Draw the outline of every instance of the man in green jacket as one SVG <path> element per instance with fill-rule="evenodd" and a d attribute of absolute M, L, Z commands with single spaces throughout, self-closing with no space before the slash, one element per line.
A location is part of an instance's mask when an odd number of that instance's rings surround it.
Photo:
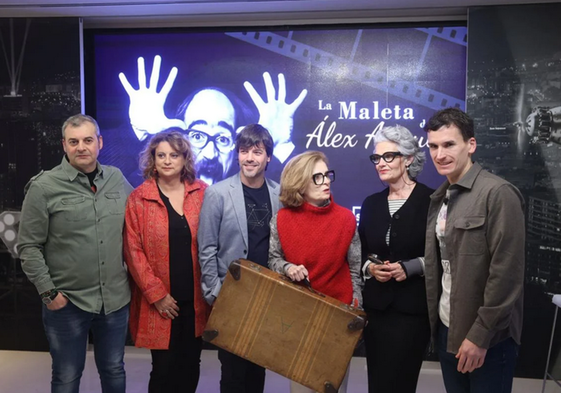
<path fill-rule="evenodd" d="M 432 194 L 428 215 L 425 257 L 425 275 L 429 315 L 434 340 L 437 346 L 445 385 L 448 392 L 489 392 L 498 393 L 511 391 L 516 359 L 520 343 L 522 324 L 525 232 L 524 223 L 524 200 L 518 189 L 506 181 L 482 169 L 480 165 L 472 162 L 471 158 L 477 147 L 472 119 L 460 109 L 448 108 L 438 112 L 427 122 L 428 144 L 433 162 L 439 174 L 446 176 L 447 181 Z"/>
<path fill-rule="evenodd" d="M 53 362 L 51 388 L 54 393 L 77 393 L 85 362 L 88 333 L 91 329 L 94 339 L 96 364 L 100 375 L 103 393 L 125 393 L 124 347 L 127 332 L 130 292 L 122 255 L 122 234 L 126 199 L 132 188 L 119 169 L 98 164 L 97 157 L 103 145 L 97 122 L 89 116 L 76 115 L 69 118 L 62 127 L 62 142 L 65 153 L 61 164 L 32 178 L 28 185 L 20 222 L 18 248 L 23 270 L 39 292 L 43 303 L 43 320 Z"/>

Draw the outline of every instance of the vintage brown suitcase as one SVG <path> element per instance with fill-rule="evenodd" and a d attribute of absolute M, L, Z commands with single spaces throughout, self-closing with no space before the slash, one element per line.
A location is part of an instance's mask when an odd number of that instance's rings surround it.
<path fill-rule="evenodd" d="M 292 283 L 288 278 L 247 260 L 240 259 L 232 263 L 219 295 L 215 302 L 203 336 L 204 340 L 319 392 L 337 392 L 366 322 L 366 314 L 339 301 L 304 286 Z"/>

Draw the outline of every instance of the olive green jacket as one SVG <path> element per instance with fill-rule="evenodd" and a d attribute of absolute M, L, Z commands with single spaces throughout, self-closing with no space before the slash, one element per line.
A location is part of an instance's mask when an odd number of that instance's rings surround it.
<path fill-rule="evenodd" d="M 55 288 L 61 292 L 75 305 L 86 312 L 99 313 L 103 307 L 106 314 L 120 309 L 130 301 L 130 290 L 122 251 L 125 202 L 132 188 L 118 168 L 98 164 L 98 173 L 93 181 L 97 189 L 95 193 L 91 189 L 87 176 L 72 167 L 64 157 L 61 164 L 32 178 L 27 187 L 27 191 L 23 204 L 19 229 L 18 248 L 23 270 L 40 294 Z"/>

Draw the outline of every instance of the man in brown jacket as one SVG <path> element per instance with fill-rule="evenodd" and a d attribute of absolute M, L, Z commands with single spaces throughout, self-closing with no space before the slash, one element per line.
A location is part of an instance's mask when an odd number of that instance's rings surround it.
<path fill-rule="evenodd" d="M 476 149 L 473 121 L 468 115 L 455 107 L 438 111 L 427 123 L 428 144 L 435 168 L 448 179 L 432 196 L 428 215 L 425 257 L 425 275 L 428 305 L 433 339 L 437 347 L 445 385 L 448 392 L 510 392 L 520 343 L 522 323 L 525 231 L 524 226 L 524 200 L 518 189 L 506 181 L 482 169 L 480 165 L 472 162 L 471 157 Z"/>

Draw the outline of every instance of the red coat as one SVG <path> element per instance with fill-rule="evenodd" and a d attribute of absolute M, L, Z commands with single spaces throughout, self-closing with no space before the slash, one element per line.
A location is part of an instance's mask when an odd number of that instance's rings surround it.
<path fill-rule="evenodd" d="M 170 292 L 169 245 L 168 212 L 160 197 L 156 182 L 152 179 L 146 181 L 132 192 L 128 199 L 126 209 L 124 242 L 125 260 L 133 280 L 131 280 L 132 294 L 130 313 L 130 331 L 136 346 L 152 349 L 168 349 L 171 331 L 171 320 L 161 317 L 153 304 Z M 195 322 L 196 336 L 201 336 L 210 312 L 210 307 L 203 298 L 200 283 L 201 275 L 197 249 L 197 230 L 199 222 L 199 215 L 207 185 L 198 179 L 192 184 L 185 183 L 184 213 L 189 225 L 192 237 L 191 250 L 193 265 Z"/>

